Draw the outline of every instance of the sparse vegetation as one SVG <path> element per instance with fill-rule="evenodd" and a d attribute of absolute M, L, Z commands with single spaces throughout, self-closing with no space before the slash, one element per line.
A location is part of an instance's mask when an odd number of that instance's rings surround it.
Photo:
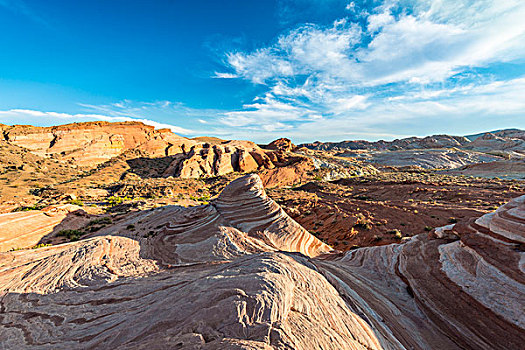
<path fill-rule="evenodd" d="M 395 239 L 401 239 L 403 237 L 402 232 L 398 229 L 393 229 L 395 230 L 391 230 L 386 233 L 388 233 L 393 235 Z"/>
<path fill-rule="evenodd" d="M 78 199 L 74 199 L 70 201 L 70 204 L 80 206 L 84 206 L 84 205 L 83 201 L 82 201 Z"/>
<path fill-rule="evenodd" d="M 366 218 L 364 214 L 360 213 L 359 213 L 355 216 L 357 217 L 357 221 L 354 227 L 358 227 L 363 228 L 367 230 L 369 230 L 372 228 L 372 224 L 370 220 L 371 219 Z"/>
<path fill-rule="evenodd" d="M 89 222 L 87 226 L 104 225 L 112 224 L 112 222 L 111 218 L 107 217 L 101 217 L 103 218 L 98 218 L 93 220 Z"/>
<path fill-rule="evenodd" d="M 70 241 L 75 241 L 79 239 L 85 233 L 82 231 L 74 229 L 65 229 L 67 230 L 62 230 L 57 233 L 57 236 L 64 237 L 65 237 Z"/>
<path fill-rule="evenodd" d="M 25 211 L 40 210 L 44 208 L 45 206 L 46 205 L 39 204 L 35 204 L 32 206 L 25 206 L 19 207 L 13 210 L 14 212 Z"/>

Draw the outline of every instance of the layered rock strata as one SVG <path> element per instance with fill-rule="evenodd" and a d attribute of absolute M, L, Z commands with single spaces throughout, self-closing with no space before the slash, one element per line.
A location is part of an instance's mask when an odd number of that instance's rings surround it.
<path fill-rule="evenodd" d="M 73 205 L 55 205 L 39 210 L 24 211 L 0 214 L 0 252 L 15 249 L 29 248 L 38 244 L 42 238 L 56 230 L 61 226 L 58 225 L 66 221 L 83 221 L 82 214 L 83 212 L 79 206 Z"/>
<path fill-rule="evenodd" d="M 157 129 L 139 122 L 120 122 L 116 123 L 102 122 L 87 122 L 48 127 L 23 126 L 19 125 L 11 126 L 2 125 L 3 137 L 8 143 L 28 149 L 34 154 L 44 157 L 50 157 L 82 166 L 95 166 L 121 154 L 127 151 L 139 148 L 148 155 L 155 157 L 171 155 L 180 153 L 198 142 L 176 135 L 167 129 Z"/>
<path fill-rule="evenodd" d="M 171 206 L 135 213 L 82 241 L 34 250 L 0 253 L 0 291 L 1 295 L 0 338 L 4 347 L 21 349 L 80 348 L 118 349 L 169 348 L 196 349 L 519 349 L 525 342 L 524 318 L 520 312 L 524 294 L 522 242 L 525 234 L 525 195 L 509 203 L 497 211 L 474 221 L 453 225 L 413 238 L 406 243 L 355 250 L 343 255 L 332 250 L 301 227 L 264 193 L 262 182 L 257 175 L 248 175 L 234 181 L 209 205 L 187 208 Z"/>

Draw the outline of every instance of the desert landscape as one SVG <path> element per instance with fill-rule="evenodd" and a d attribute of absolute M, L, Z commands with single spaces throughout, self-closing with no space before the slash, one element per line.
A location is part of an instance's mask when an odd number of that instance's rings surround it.
<path fill-rule="evenodd" d="M 0 350 L 525 350 L 525 0 L 176 0 L 127 1 L 0 0 Z"/>
<path fill-rule="evenodd" d="M 519 349 L 525 340 L 524 294 L 525 194 L 525 131 L 507 130 L 472 137 L 440 136 L 373 143 L 357 141 L 295 145 L 284 137 L 264 146 L 245 141 L 200 137 L 191 139 L 135 122 L 95 122 L 44 127 L 2 125 L 0 195 L 0 279 L 1 291 L 0 338 L 5 349 L 95 348 L 130 349 L 156 348 L 205 349 L 209 348 L 254 349 Z"/>

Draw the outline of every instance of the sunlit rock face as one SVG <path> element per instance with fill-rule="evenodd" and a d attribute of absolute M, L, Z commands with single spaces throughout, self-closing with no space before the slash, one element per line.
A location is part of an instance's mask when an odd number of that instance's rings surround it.
<path fill-rule="evenodd" d="M 173 134 L 170 130 L 164 129 L 155 130 L 155 128 L 139 122 L 122 122 L 118 123 L 100 122 L 88 122 L 48 127 L 20 126 L 2 126 L 4 139 L 11 144 L 28 149 L 34 154 L 45 157 L 50 157 L 77 165 L 90 167 L 102 163 L 127 151 L 139 149 L 147 155 L 154 157 L 166 156 L 180 153 L 198 142 Z"/>
<path fill-rule="evenodd" d="M 242 172 L 246 173 L 255 171 L 259 169 L 273 168 L 275 166 L 268 157 L 265 152 L 255 145 L 236 145 L 232 142 L 228 142 L 220 145 L 213 145 L 206 143 L 192 146 L 187 153 L 181 154 L 174 159 L 164 174 L 166 176 L 171 176 L 183 178 L 194 178 L 225 175 L 234 172 Z"/>
<path fill-rule="evenodd" d="M 0 291 L 1 295 L 0 338 L 4 347 L 11 349 L 57 349 L 86 348 L 109 349 L 319 349 L 519 349 L 525 341 L 522 307 L 524 291 L 522 244 L 525 230 L 525 196 L 513 200 L 496 211 L 474 221 L 454 225 L 412 238 L 407 243 L 354 250 L 343 255 L 318 240 L 288 216 L 264 191 L 262 182 L 257 175 L 248 175 L 233 181 L 211 204 L 188 208 L 169 206 L 133 213 L 81 241 L 32 250 L 0 253 Z"/>
<path fill-rule="evenodd" d="M 349 253 L 339 260 L 318 262 L 322 271 L 344 297 L 353 299 L 357 310 L 362 310 L 383 334 L 391 334 L 406 347 L 429 349 L 520 349 L 525 340 L 525 317 L 523 311 L 523 299 L 525 292 L 524 261 L 523 245 L 525 234 L 525 195 L 506 204 L 493 213 L 487 214 L 478 219 L 441 228 L 432 233 L 419 235 L 404 244 L 360 249 Z"/>
<path fill-rule="evenodd" d="M 66 204 L 64 205 L 54 205 L 38 210 L 23 211 L 0 214 L 0 252 L 24 248 L 28 248 L 38 244 L 42 238 L 54 231 L 58 227 L 70 222 L 82 222 L 87 220 L 83 217 L 85 213 L 79 206 Z"/>

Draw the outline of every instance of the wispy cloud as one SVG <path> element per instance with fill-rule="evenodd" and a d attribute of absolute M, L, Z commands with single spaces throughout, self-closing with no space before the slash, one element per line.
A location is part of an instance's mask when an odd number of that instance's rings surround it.
<path fill-rule="evenodd" d="M 0 6 L 14 13 L 20 14 L 38 23 L 48 26 L 48 23 L 37 13 L 32 10 L 24 1 L 20 0 L 0 0 Z"/>
<path fill-rule="evenodd" d="M 237 109 L 198 109 L 173 101 L 137 101 L 125 100 L 99 105 L 81 103 L 73 114 L 19 110 L 0 111 L 0 122 L 52 124 L 67 121 L 104 120 L 116 121 L 135 120 L 162 127 L 166 126 L 183 135 L 208 135 L 226 138 L 251 139 L 258 142 L 266 142 L 281 136 L 291 137 L 296 142 L 358 138 L 377 139 L 438 132 L 458 134 L 510 126 L 525 127 L 525 101 L 522 96 L 525 89 L 524 69 L 500 75 L 496 66 L 525 65 L 525 2 L 521 0 L 383 0 L 365 1 L 325 0 L 279 0 L 281 25 L 291 26 L 270 44 L 247 50 L 238 49 L 249 46 L 244 38 L 234 45 L 219 45 L 223 67 L 214 66 L 211 78 L 241 80 L 254 84 L 260 92 Z M 0 0 L 0 6 L 23 12 L 20 1 Z M 321 16 L 323 21 L 314 21 Z M 335 15 L 326 20 L 330 13 Z"/>
<path fill-rule="evenodd" d="M 335 18 L 329 26 L 310 24 L 301 25 L 279 36 L 272 45 L 247 52 L 239 51 L 225 53 L 227 67 L 219 77 L 238 78 L 266 87 L 266 91 L 241 110 L 226 112 L 219 122 L 232 127 L 240 127 L 264 134 L 269 130 L 308 139 L 322 131 L 323 138 L 357 135 L 356 128 L 368 135 L 384 134 L 409 120 L 415 125 L 425 120 L 432 127 L 430 120 L 437 117 L 451 122 L 479 115 L 489 124 L 498 115 L 514 121 L 525 111 L 524 99 L 519 96 L 522 89 L 522 79 L 500 80 L 489 70 L 492 64 L 502 64 L 525 59 L 525 3 L 520 0 L 499 1 L 495 0 L 444 0 L 440 1 L 422 0 L 403 1 L 386 0 L 373 7 L 366 7 L 367 1 L 354 1 L 339 5 L 348 12 L 348 17 Z M 483 67 L 489 73 L 482 74 L 474 71 L 476 67 Z M 285 4 L 290 10 L 292 0 Z"/>
<path fill-rule="evenodd" d="M 194 131 L 182 127 L 176 126 L 170 124 L 160 123 L 152 120 L 140 118 L 133 118 L 125 116 L 111 116 L 99 114 L 73 114 L 20 109 L 13 109 L 5 111 L 0 111 L 0 122 L 6 124 L 15 125 L 13 124 L 35 125 L 48 126 L 67 123 L 93 121 L 102 121 L 117 122 L 134 121 L 139 122 L 159 128 L 167 128 L 175 133 L 186 134 L 190 134 Z"/>

